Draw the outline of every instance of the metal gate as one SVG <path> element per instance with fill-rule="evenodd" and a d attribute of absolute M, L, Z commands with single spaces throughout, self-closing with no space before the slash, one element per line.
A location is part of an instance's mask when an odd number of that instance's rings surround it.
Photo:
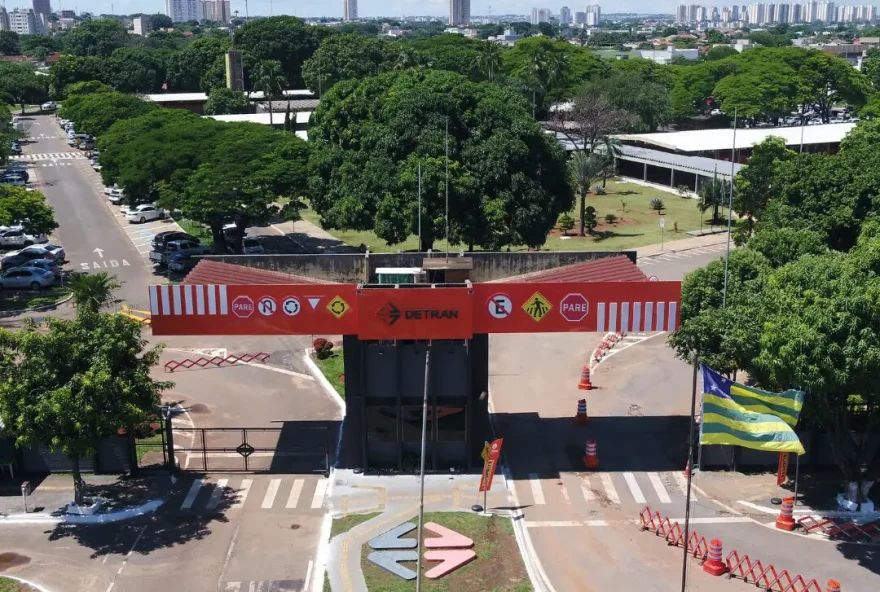
<path fill-rule="evenodd" d="M 174 452 L 180 470 L 211 472 L 244 472 L 329 473 L 332 453 L 331 431 L 327 426 L 311 427 L 296 426 L 263 428 L 237 427 L 213 428 L 172 428 Z"/>

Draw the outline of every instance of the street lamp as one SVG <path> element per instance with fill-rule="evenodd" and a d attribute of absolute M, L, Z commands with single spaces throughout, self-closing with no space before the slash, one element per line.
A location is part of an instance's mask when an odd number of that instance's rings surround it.
<path fill-rule="evenodd" d="M 166 438 L 166 444 L 168 459 L 168 465 L 172 484 L 176 484 L 176 460 L 174 454 L 173 436 L 171 419 L 177 408 L 169 405 L 163 405 L 158 407 L 164 421 L 163 429 L 165 430 Z"/>

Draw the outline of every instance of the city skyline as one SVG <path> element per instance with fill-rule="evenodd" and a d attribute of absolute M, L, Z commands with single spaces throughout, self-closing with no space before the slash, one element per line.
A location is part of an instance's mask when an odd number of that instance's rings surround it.
<path fill-rule="evenodd" d="M 676 9 L 675 22 L 685 24 L 704 23 L 709 24 L 746 23 L 754 25 L 810 23 L 820 21 L 826 24 L 845 23 L 864 23 L 876 21 L 878 12 L 877 7 L 871 4 L 855 4 L 809 0 L 802 2 L 775 3 L 771 2 L 754 2 L 749 4 L 717 5 L 689 4 L 679 4 Z"/>

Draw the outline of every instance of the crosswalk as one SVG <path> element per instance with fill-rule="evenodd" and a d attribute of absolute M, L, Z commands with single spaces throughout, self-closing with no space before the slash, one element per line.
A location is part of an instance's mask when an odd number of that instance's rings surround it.
<path fill-rule="evenodd" d="M 87 157 L 81 152 L 63 152 L 59 153 L 36 153 L 26 154 L 16 157 L 18 159 L 30 161 L 70 160 L 83 160 Z"/>
<path fill-rule="evenodd" d="M 300 592 L 304 583 L 300 580 L 265 580 L 263 581 L 243 581 L 227 582 L 224 588 L 225 592 Z"/>
<path fill-rule="evenodd" d="M 661 262 L 666 262 L 693 257 L 699 255 L 703 255 L 721 253 L 726 250 L 726 244 L 719 244 L 696 248 L 678 252 L 671 252 L 639 259 L 637 263 L 641 267 L 649 266 Z"/>
<path fill-rule="evenodd" d="M 635 472 L 563 473 L 557 478 L 542 479 L 538 474 L 529 474 L 527 480 L 514 481 L 520 503 L 531 506 L 565 506 L 585 504 L 589 506 L 628 505 L 642 506 L 646 504 L 653 505 L 671 504 L 685 498 L 687 489 L 687 478 L 680 470 L 671 472 Z M 696 501 L 696 493 L 692 490 L 691 499 Z"/>
<path fill-rule="evenodd" d="M 299 477 L 262 478 L 256 477 L 232 477 L 213 480 L 197 478 L 193 480 L 179 506 L 180 511 L 215 511 L 221 509 L 239 510 L 243 508 L 265 510 L 282 510 L 323 511 L 329 480 L 324 477 Z"/>

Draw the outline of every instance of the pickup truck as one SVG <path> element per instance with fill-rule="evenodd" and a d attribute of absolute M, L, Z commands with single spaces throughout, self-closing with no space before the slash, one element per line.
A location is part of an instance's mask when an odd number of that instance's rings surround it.
<path fill-rule="evenodd" d="M 167 265 L 172 255 L 177 254 L 187 257 L 210 254 L 213 248 L 188 240 L 177 240 L 168 242 L 163 250 L 154 250 L 150 253 L 149 257 L 152 262 L 157 265 Z"/>

